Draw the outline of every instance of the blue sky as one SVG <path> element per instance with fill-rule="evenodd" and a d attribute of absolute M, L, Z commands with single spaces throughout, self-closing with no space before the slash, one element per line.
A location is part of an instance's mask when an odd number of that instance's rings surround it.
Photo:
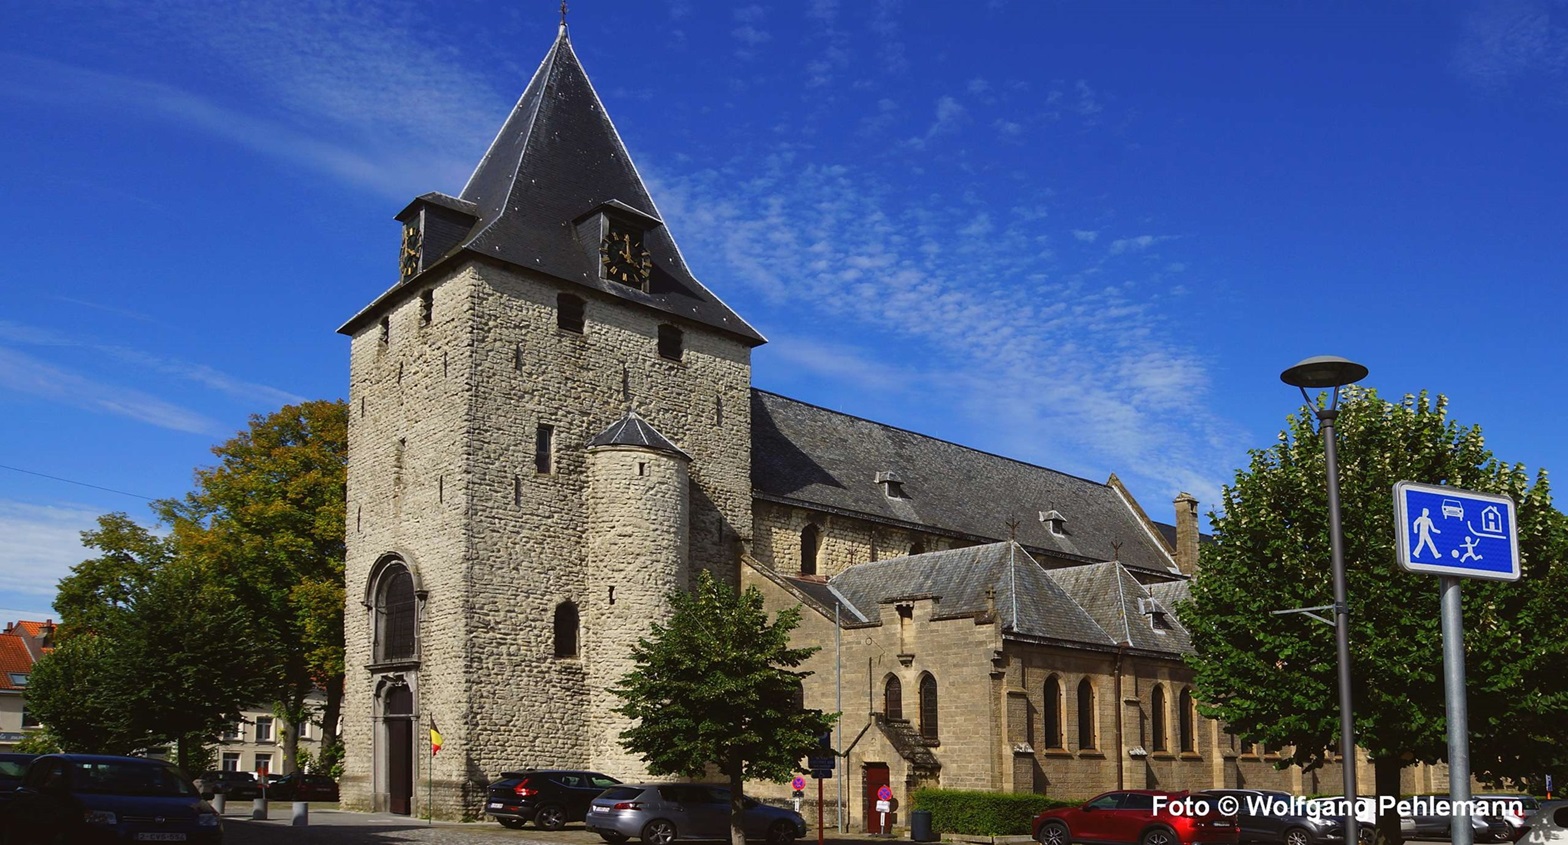
<path fill-rule="evenodd" d="M 1277 374 L 1306 356 L 1338 353 L 1370 367 L 1368 384 L 1391 396 L 1424 389 L 1449 394 L 1456 419 L 1482 425 L 1499 457 L 1532 467 L 1568 467 L 1563 377 L 1564 225 L 1568 220 L 1568 5 L 1561 0 L 1353 3 L 940 2 L 884 0 L 736 3 L 575 0 L 569 13 L 573 43 L 695 273 L 772 341 L 753 355 L 756 386 L 1101 481 L 1114 471 L 1157 519 L 1180 489 L 1211 505 L 1251 449 L 1269 445 L 1301 398 Z M 182 495 L 212 446 L 286 401 L 346 395 L 347 341 L 333 330 L 396 279 L 400 207 L 423 191 L 458 192 L 557 32 L 556 2 L 54 2 L 15 9 L 0 56 L 0 150 L 4 152 L 7 250 L 0 324 L 0 620 L 50 616 L 54 582 L 84 556 L 76 533 L 110 510 L 150 520 L 145 498 Z"/>

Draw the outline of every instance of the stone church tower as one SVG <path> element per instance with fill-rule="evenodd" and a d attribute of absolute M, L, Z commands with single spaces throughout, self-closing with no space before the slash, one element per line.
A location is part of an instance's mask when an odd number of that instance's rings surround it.
<path fill-rule="evenodd" d="M 737 581 L 741 539 L 752 525 L 750 351 L 764 339 L 693 277 L 569 43 L 565 26 L 461 193 L 420 195 L 396 217 L 404 225 L 399 278 L 339 331 L 352 337 L 348 489 L 344 804 L 355 808 L 423 814 L 429 782 L 435 817 L 477 812 L 487 780 L 504 770 L 530 766 L 590 766 L 632 777 L 641 769 L 613 740 L 623 725 L 606 690 L 627 670 L 626 650 L 663 611 L 663 595 L 702 568 Z M 442 733 L 444 747 L 432 760 L 428 742 L 432 725 Z"/>

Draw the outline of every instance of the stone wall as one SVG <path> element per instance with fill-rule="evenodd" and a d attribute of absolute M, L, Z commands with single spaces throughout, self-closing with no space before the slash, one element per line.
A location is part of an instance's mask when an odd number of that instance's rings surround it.
<path fill-rule="evenodd" d="M 793 574 L 800 573 L 802 533 L 808 525 L 817 525 L 819 533 L 816 574 L 831 577 L 857 563 L 906 556 L 914 549 L 928 552 L 960 547 L 969 544 L 952 538 L 858 518 L 758 500 L 753 506 L 752 557 L 768 562 L 779 571 Z"/>
<path fill-rule="evenodd" d="M 749 347 L 726 334 L 695 324 L 680 324 L 685 340 L 681 361 L 666 360 L 657 354 L 658 325 L 678 321 L 668 315 L 514 268 L 470 261 L 434 286 L 428 326 L 417 292 L 390 309 L 386 344 L 375 322 L 352 339 L 348 583 L 345 805 L 378 807 L 374 689 L 380 675 L 369 667 L 371 624 L 364 602 L 372 566 L 386 554 L 399 553 L 415 571 L 423 592 L 418 669 L 404 672 L 417 701 L 415 813 L 423 812 L 428 725 L 433 718 L 443 733 L 446 748 L 433 760 L 437 818 L 477 815 L 485 784 L 501 771 L 526 766 L 583 766 L 589 762 L 588 671 L 583 658 L 556 658 L 553 625 L 556 606 L 575 602 L 582 619 L 621 619 L 604 630 L 583 627 L 580 643 L 634 641 L 650 620 L 601 614 L 608 586 L 588 553 L 587 441 L 623 415 L 629 404 L 693 459 L 689 487 L 690 564 L 734 580 L 739 541 L 750 532 Z M 557 327 L 557 294 L 564 290 L 586 300 L 584 332 Z M 554 429 L 547 473 L 536 467 L 536 442 L 541 425 Z"/>

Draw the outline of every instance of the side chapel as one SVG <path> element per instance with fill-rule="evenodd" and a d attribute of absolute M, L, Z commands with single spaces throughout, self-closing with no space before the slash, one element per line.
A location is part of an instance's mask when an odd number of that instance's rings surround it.
<path fill-rule="evenodd" d="M 505 769 L 578 766 L 633 780 L 647 772 L 615 739 L 624 725 L 608 690 L 630 667 L 627 647 L 666 611 L 664 596 L 703 569 L 764 592 L 772 608 L 804 606 L 799 642 L 820 645 L 803 688 L 805 706 L 844 713 L 836 741 L 850 824 L 863 828 L 877 787 L 889 784 L 899 800 L 923 784 L 1080 797 L 1119 787 L 1273 786 L 1310 794 L 1339 781 L 1337 771 L 1276 770 L 1274 756 L 1198 716 L 1183 655 L 1191 644 L 1172 610 L 1198 560 L 1197 500 L 1177 496 L 1174 526 L 1153 521 L 1115 477 L 1097 483 L 808 404 L 752 386 L 750 356 L 765 339 L 692 273 L 579 62 L 564 26 L 473 174 L 458 194 L 424 193 L 395 216 L 403 228 L 399 279 L 339 329 L 351 338 L 343 803 L 352 808 L 451 818 L 480 816 L 486 783 Z M 787 797 L 787 785 L 756 784 L 762 798 Z M 445 738 L 439 756 L 429 753 L 432 726 Z"/>

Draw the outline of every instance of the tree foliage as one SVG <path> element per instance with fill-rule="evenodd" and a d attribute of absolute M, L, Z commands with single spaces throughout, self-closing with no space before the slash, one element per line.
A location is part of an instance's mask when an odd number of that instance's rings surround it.
<path fill-rule="evenodd" d="M 76 566 L 60 584 L 57 608 L 63 614 L 55 648 L 35 665 L 28 687 L 28 704 L 62 750 L 127 754 L 176 743 L 182 765 L 192 765 L 199 757 L 202 740 L 238 718 L 240 709 L 265 693 L 257 649 L 235 595 L 172 551 L 168 542 L 118 513 L 100 517 L 98 530 L 83 532 L 83 544 L 102 553 Z"/>
<path fill-rule="evenodd" d="M 636 666 L 613 692 L 625 701 L 618 711 L 636 722 L 620 735 L 624 747 L 643 756 L 653 774 L 701 778 L 712 764 L 730 781 L 732 842 L 743 843 L 740 825 L 744 779 L 780 781 L 799 770 L 801 759 L 819 748 L 819 738 L 829 730 L 837 716 L 799 707 L 800 681 L 810 673 L 796 670 L 817 648 L 790 648 L 789 634 L 800 622 L 799 608 L 783 609 L 770 624 L 761 593 L 752 587 L 739 594 L 704 570 L 692 592 L 672 591 L 669 597 L 672 614 L 667 624 L 657 624 L 631 651 Z"/>
<path fill-rule="evenodd" d="M 1522 779 L 1555 764 L 1568 733 L 1568 630 L 1559 600 L 1568 577 L 1563 564 L 1568 545 L 1568 519 L 1553 507 L 1545 471 L 1531 479 L 1522 465 L 1501 463 L 1487 450 L 1480 428 L 1450 421 L 1445 397 L 1410 396 L 1389 403 L 1371 390 L 1348 388 L 1336 419 L 1349 605 L 1356 741 L 1375 760 L 1379 793 L 1397 787 L 1400 766 L 1446 758 L 1438 578 L 1405 572 L 1396 565 L 1393 484 L 1407 480 L 1510 495 L 1516 502 L 1524 578 L 1516 583 L 1466 581 L 1463 591 L 1473 772 L 1484 780 Z M 1311 768 L 1326 762 L 1338 743 L 1337 665 L 1333 629 L 1298 615 L 1275 616 L 1272 610 L 1328 604 L 1333 600 L 1324 453 L 1311 408 L 1302 407 L 1272 448 L 1252 451 L 1250 464 L 1223 493 L 1223 510 L 1213 514 L 1214 542 L 1206 547 L 1182 620 L 1192 632 L 1196 653 L 1191 660 L 1206 715 L 1222 718 L 1240 736 L 1294 751 L 1293 762 Z"/>
<path fill-rule="evenodd" d="M 343 685 L 343 631 L 347 434 L 346 403 L 321 400 L 286 406 L 273 414 L 252 416 L 247 430 L 213 449 L 219 464 L 197 470 L 195 489 L 182 499 L 161 501 L 155 508 L 172 529 L 171 542 L 182 558 L 192 561 L 238 597 L 259 642 L 271 688 L 263 700 L 276 701 L 279 715 L 292 725 L 307 719 L 306 699 L 317 686 L 327 691 L 327 708 L 319 717 L 327 742 L 334 738 Z M 297 737 L 292 731 L 283 737 L 287 760 L 297 754 Z"/>

